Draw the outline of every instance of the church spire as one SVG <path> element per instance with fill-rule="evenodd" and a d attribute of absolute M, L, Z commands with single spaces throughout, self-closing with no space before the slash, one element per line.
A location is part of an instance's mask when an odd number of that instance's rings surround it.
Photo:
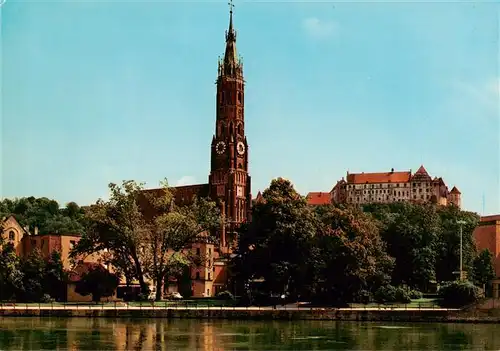
<path fill-rule="evenodd" d="M 238 57 L 236 47 L 236 32 L 233 25 L 233 11 L 234 5 L 232 0 L 228 3 L 230 10 L 229 26 L 225 36 L 226 40 L 226 45 L 224 57 L 222 61 L 219 65 L 219 75 L 229 75 L 231 76 L 241 74 L 241 63 Z"/>

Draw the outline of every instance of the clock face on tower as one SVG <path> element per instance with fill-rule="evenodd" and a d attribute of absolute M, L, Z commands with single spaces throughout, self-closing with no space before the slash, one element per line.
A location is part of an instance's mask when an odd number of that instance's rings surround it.
<path fill-rule="evenodd" d="M 221 155 L 222 154 L 223 154 L 226 148 L 226 146 L 224 142 L 223 141 L 219 141 L 216 145 L 216 150 L 217 154 Z"/>
<path fill-rule="evenodd" d="M 245 144 L 244 146 L 243 142 L 238 142 L 237 147 L 237 151 L 239 155 L 243 155 L 245 152 Z"/>

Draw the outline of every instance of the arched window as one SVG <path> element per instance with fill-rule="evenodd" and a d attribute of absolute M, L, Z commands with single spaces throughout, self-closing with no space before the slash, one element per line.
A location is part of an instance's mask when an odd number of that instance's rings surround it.
<path fill-rule="evenodd" d="M 11 230 L 9 233 L 9 240 L 13 240 L 11 241 L 15 240 L 15 232 Z"/>
<path fill-rule="evenodd" d="M 237 97 L 239 103 L 241 103 L 242 99 L 242 95 L 241 92 L 238 92 Z"/>
<path fill-rule="evenodd" d="M 242 123 L 239 123 L 237 129 L 237 134 L 239 135 L 243 135 L 243 128 Z"/>

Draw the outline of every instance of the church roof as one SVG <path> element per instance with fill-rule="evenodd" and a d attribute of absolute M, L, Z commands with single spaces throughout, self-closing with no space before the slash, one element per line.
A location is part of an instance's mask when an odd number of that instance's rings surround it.
<path fill-rule="evenodd" d="M 450 193 L 453 194 L 461 194 L 461 193 L 455 185 L 451 190 Z"/>
<path fill-rule="evenodd" d="M 326 192 L 309 192 L 306 197 L 307 204 L 310 205 L 316 206 L 325 205 L 331 204 L 331 198 L 330 193 Z"/>

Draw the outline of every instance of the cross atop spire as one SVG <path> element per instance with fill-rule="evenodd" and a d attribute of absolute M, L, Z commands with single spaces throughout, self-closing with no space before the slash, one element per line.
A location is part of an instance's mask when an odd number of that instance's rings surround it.
<path fill-rule="evenodd" d="M 225 36 L 226 41 L 226 45 L 224 57 L 219 66 L 219 75 L 223 73 L 226 75 L 238 75 L 242 74 L 242 65 L 238 57 L 236 47 L 236 32 L 233 26 L 233 11 L 234 7 L 233 0 L 229 0 L 228 2 L 230 17 L 229 22 L 229 26 Z"/>

